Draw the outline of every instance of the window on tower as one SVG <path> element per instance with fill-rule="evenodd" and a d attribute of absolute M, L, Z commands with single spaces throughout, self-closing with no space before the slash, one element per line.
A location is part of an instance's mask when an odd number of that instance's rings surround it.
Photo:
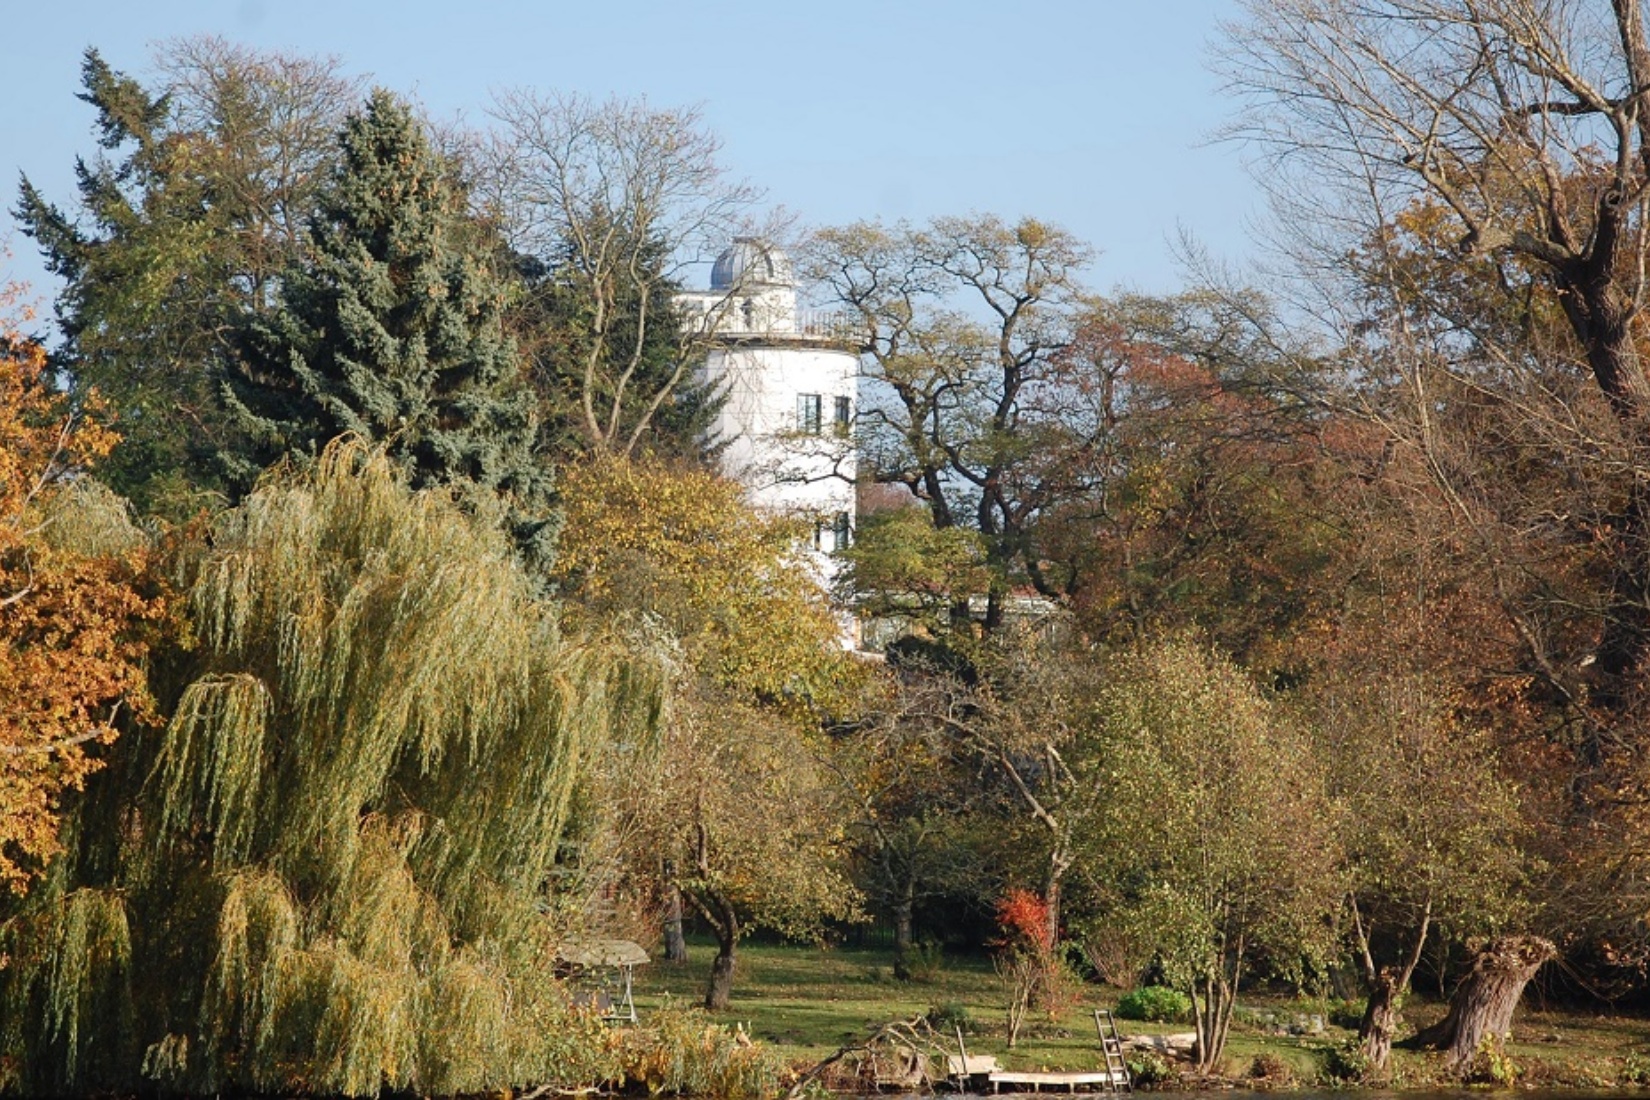
<path fill-rule="evenodd" d="M 852 535 L 850 515 L 846 512 L 838 512 L 835 518 L 832 529 L 832 550 L 837 551 L 842 551 L 850 548 Z"/>
<path fill-rule="evenodd" d="M 822 430 L 822 394 L 798 394 L 798 430 L 803 434 L 818 435 Z"/>
<path fill-rule="evenodd" d="M 834 399 L 834 425 L 838 435 L 847 435 L 850 429 L 852 416 L 852 407 L 851 398 L 844 396 L 839 396 Z"/>

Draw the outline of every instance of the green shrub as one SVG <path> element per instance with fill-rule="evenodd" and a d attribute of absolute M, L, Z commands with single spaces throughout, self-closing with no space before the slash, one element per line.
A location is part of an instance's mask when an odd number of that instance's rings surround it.
<path fill-rule="evenodd" d="M 943 947 L 937 940 L 923 939 L 914 943 L 908 951 L 905 965 L 907 980 L 924 984 L 931 983 L 939 977 L 942 969 Z"/>
<path fill-rule="evenodd" d="M 740 1030 L 716 1024 L 700 1009 L 667 1005 L 649 1016 L 646 1026 L 614 1030 L 613 1035 L 619 1040 L 620 1088 L 629 1083 L 643 1085 L 648 1096 L 687 1095 L 724 1100 L 739 1100 L 777 1095 L 781 1067 L 765 1047 L 751 1043 Z"/>
<path fill-rule="evenodd" d="M 1191 1002 L 1185 994 L 1171 988 L 1162 986 L 1146 986 L 1128 993 L 1118 1000 L 1115 1012 L 1118 1017 L 1130 1020 L 1154 1022 L 1180 1022 L 1190 1019 L 1192 1010 Z"/>
<path fill-rule="evenodd" d="M 943 1002 L 931 1006 L 925 1016 L 928 1024 L 943 1035 L 950 1035 L 959 1028 L 965 1035 L 978 1034 L 980 1025 L 973 1017 L 967 1006 L 960 1002 Z"/>
<path fill-rule="evenodd" d="M 1352 1038 L 1326 1051 L 1325 1074 L 1332 1082 L 1360 1083 L 1370 1074 L 1371 1064 L 1358 1039 Z"/>
<path fill-rule="evenodd" d="M 1351 1030 L 1357 1030 L 1361 1027 L 1366 1005 L 1361 1002 L 1353 1000 L 1334 1000 L 1327 1003 L 1325 1014 L 1328 1022 L 1334 1026 Z"/>
<path fill-rule="evenodd" d="M 1126 1063 L 1134 1086 L 1140 1088 L 1151 1088 L 1178 1082 L 1179 1073 L 1175 1066 L 1165 1057 L 1155 1051 L 1141 1051 L 1127 1058 Z"/>
<path fill-rule="evenodd" d="M 1626 1056 L 1620 1078 L 1620 1083 L 1626 1085 L 1642 1086 L 1650 1085 L 1650 1056 L 1640 1052 L 1632 1052 Z"/>
<path fill-rule="evenodd" d="M 1277 1054 L 1269 1052 L 1263 1052 L 1255 1055 L 1248 1072 L 1248 1077 L 1253 1081 L 1275 1086 L 1289 1085 L 1293 1080 L 1294 1076 L 1293 1068 L 1284 1058 Z"/>
<path fill-rule="evenodd" d="M 1487 1033 L 1481 1041 L 1475 1055 L 1463 1074 L 1463 1081 L 1468 1084 L 1477 1084 L 1510 1087 L 1515 1084 L 1519 1076 L 1519 1068 L 1506 1053 L 1502 1036 Z"/>

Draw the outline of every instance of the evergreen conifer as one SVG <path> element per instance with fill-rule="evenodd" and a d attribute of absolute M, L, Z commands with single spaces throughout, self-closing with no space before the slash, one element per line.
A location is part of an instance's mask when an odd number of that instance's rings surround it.
<path fill-rule="evenodd" d="M 61 338 L 52 355 L 52 367 L 79 401 L 94 388 L 121 438 L 99 469 L 99 477 L 139 509 L 182 519 L 232 489 L 223 460 L 232 455 L 244 467 L 247 442 L 235 417 L 227 416 L 215 374 L 232 334 L 251 316 L 269 310 L 281 272 L 308 250 L 301 231 L 334 154 L 336 130 L 358 94 L 331 62 L 250 50 L 210 38 L 172 40 L 155 54 L 165 80 L 147 85 L 110 67 L 94 49 L 85 53 L 80 98 L 95 109 L 99 154 L 76 163 L 77 195 L 67 210 L 51 203 L 25 176 L 13 215 L 38 246 L 47 268 L 62 280 L 54 315 Z"/>
<path fill-rule="evenodd" d="M 537 429 L 533 395 L 522 378 L 515 346 L 501 323 L 509 294 L 465 221 L 464 196 L 408 105 L 381 89 L 342 127 L 340 158 L 311 228 L 314 259 L 289 271 L 281 284 L 278 309 L 247 324 L 228 381 L 229 402 L 263 445 L 256 462 L 267 464 L 289 454 L 315 456 L 329 440 L 348 432 L 385 445 L 414 488 L 445 486 L 510 494 L 516 502 L 511 524 L 530 561 L 548 554 L 550 474 L 534 448 Z M 240 473 L 248 483 L 258 466 L 249 463 Z"/>

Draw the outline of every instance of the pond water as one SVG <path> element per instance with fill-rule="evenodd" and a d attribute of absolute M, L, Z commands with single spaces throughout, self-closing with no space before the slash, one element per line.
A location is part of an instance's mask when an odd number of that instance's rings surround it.
<path fill-rule="evenodd" d="M 1516 1095 L 1517 1100 L 1646 1100 L 1646 1090 L 1489 1089 L 1464 1087 L 1403 1090 L 1345 1089 L 1286 1089 L 1275 1092 L 1279 1100 L 1492 1100 L 1496 1097 Z M 1259 1098 L 1269 1095 L 1263 1090 L 1234 1090 L 1166 1091 L 1143 1091 L 1126 1095 L 1165 1100 L 1209 1100 L 1218 1095 L 1237 1095 Z M 968 1094 L 893 1095 L 884 1093 L 858 1097 L 854 1100 L 932 1100 L 932 1095 L 978 1095 Z M 1003 1093 L 999 1095 L 1021 1097 L 1035 1095 L 1045 1098 L 1069 1096 L 1063 1091 L 1045 1090 L 1040 1093 Z M 1112 1093 L 1076 1093 L 1076 1097 L 1117 1096 Z"/>

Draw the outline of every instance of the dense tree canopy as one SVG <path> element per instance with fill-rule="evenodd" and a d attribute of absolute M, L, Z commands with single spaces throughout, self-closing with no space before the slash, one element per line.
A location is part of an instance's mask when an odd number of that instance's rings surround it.
<path fill-rule="evenodd" d="M 81 98 L 95 108 L 100 156 L 77 163 L 78 195 L 74 208 L 61 210 L 24 178 L 16 212 L 22 227 L 39 245 L 51 272 L 64 280 L 55 315 L 64 340 L 53 362 L 70 373 L 78 393 L 97 387 L 121 435 L 101 475 L 143 509 L 186 515 L 234 482 L 220 459 L 240 453 L 245 443 L 225 413 L 213 370 L 243 319 L 268 309 L 285 267 L 308 251 L 304 229 L 336 147 L 334 135 L 356 93 L 334 61 L 260 52 L 208 37 L 167 42 L 156 52 L 157 78 L 147 83 L 112 69 L 95 49 L 86 51 Z"/>
<path fill-rule="evenodd" d="M 164 731 L 127 739 L 76 810 L 76 844 L 45 888 L 0 926 L 2 1049 L 18 1080 L 34 1093 L 138 1088 L 144 1080 L 204 1092 L 228 1088 L 372 1096 L 387 1088 L 464 1094 L 526 1081 L 578 1080 L 584 1050 L 552 974 L 555 946 L 582 900 L 557 867 L 578 784 L 610 735 L 645 741 L 659 708 L 662 673 L 621 657 L 613 644 L 564 636 L 500 531 L 435 491 L 411 492 L 386 454 L 354 442 L 330 448 L 310 471 L 267 483 L 216 524 L 209 546 L 194 547 L 182 560 L 199 644 L 167 660 Z"/>
<path fill-rule="evenodd" d="M 1320 309 L 1215 279 L 1163 296 L 1085 291 L 1090 245 L 1043 220 L 982 215 L 820 229 L 801 254 L 802 292 L 862 341 L 863 391 L 830 446 L 863 454 L 857 539 L 824 571 L 806 547 L 812 519 L 753 508 L 743 487 L 706 471 L 720 441 L 703 436 L 721 395 L 696 382 L 720 309 L 678 311 L 679 275 L 744 229 L 755 196 L 727 178 L 697 113 L 519 90 L 494 103 L 492 135 L 441 136 L 389 91 L 361 100 L 333 62 L 266 56 L 204 38 L 163 45 L 153 80 L 114 72 L 92 51 L 82 73 L 102 145 L 67 212 L 25 183 L 17 212 L 63 282 L 52 354 L 7 328 L 0 340 L 0 1092 L 475 1093 L 617 1082 L 634 1033 L 600 1032 L 554 962 L 567 943 L 693 920 L 717 942 L 704 1003 L 724 1010 L 748 933 L 832 939 L 870 910 L 893 923 L 896 975 L 915 977 L 924 937 L 985 951 L 995 913 L 1051 989 L 1080 946 L 1104 981 L 1135 982 L 1145 968 L 1193 997 L 1199 1070 L 1217 1072 L 1239 988 L 1366 985 L 1363 1054 L 1379 1074 L 1416 975 L 1494 972 L 1478 942 L 1561 946 L 1582 990 L 1648 993 L 1644 650 L 1650 647 L 1650 495 L 1642 295 L 1646 185 L 1643 5 L 1584 8 L 1513 0 L 1255 4 L 1231 62 L 1286 191 L 1334 214 L 1308 259 Z M 1456 1036 L 1508 1020 L 1526 972 Z M 850 653 L 850 606 L 882 653 Z M 697 1031 L 674 1054 L 725 1050 Z"/>
<path fill-rule="evenodd" d="M 383 443 L 406 470 L 414 486 L 469 486 L 512 495 L 518 504 L 516 531 L 531 559 L 541 563 L 549 557 L 549 472 L 536 452 L 537 428 L 531 395 L 522 380 L 515 349 L 502 324 L 508 292 L 462 229 L 463 197 L 409 107 L 381 90 L 347 121 L 339 136 L 340 153 L 311 226 L 313 258 L 285 269 L 275 310 L 246 324 L 228 376 L 232 408 L 260 447 L 256 460 L 242 466 L 242 478 L 286 454 L 314 456 L 332 439 L 346 432 Z"/>
<path fill-rule="evenodd" d="M 1615 3 L 1608 12 L 1527 0 L 1410 0 L 1350 6 L 1324 0 L 1250 4 L 1250 20 L 1230 39 L 1227 68 L 1252 105 L 1242 129 L 1276 154 L 1282 178 L 1321 205 L 1334 189 L 1338 221 L 1360 227 L 1365 244 L 1419 194 L 1445 219 L 1459 291 L 1485 262 L 1539 274 L 1549 283 L 1581 362 L 1616 422 L 1593 467 L 1616 478 L 1618 500 L 1597 532 L 1609 539 L 1612 566 L 1587 668 L 1587 691 L 1611 725 L 1636 695 L 1640 663 L 1650 651 L 1650 502 L 1644 477 L 1650 384 L 1640 343 L 1647 223 L 1639 201 L 1650 178 L 1650 141 L 1641 89 L 1650 84 L 1650 53 L 1641 3 Z M 1402 255 L 1380 254 L 1382 291 L 1403 296 Z M 1402 331 L 1386 348 L 1394 358 L 1415 354 Z"/>

